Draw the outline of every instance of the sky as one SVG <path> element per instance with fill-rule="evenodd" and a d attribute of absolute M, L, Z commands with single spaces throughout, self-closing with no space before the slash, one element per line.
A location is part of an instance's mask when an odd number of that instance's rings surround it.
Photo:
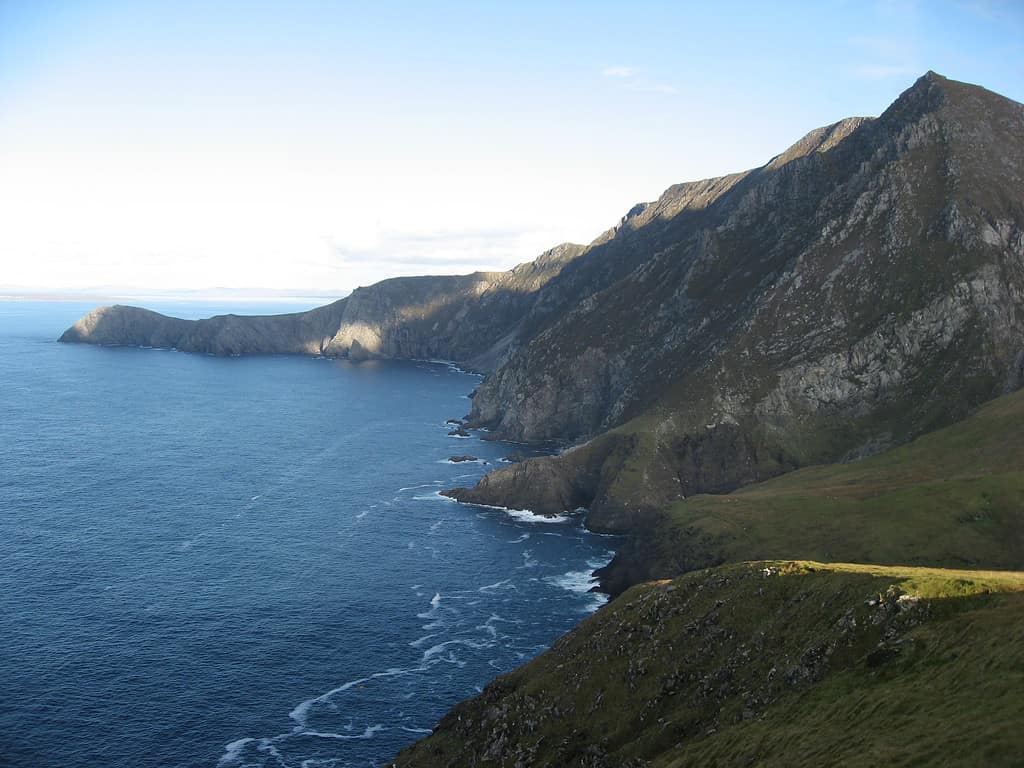
<path fill-rule="evenodd" d="M 590 242 L 639 201 L 656 199 L 668 185 L 760 166 L 813 128 L 853 115 L 877 115 L 928 69 L 1024 101 L 1024 2 L 1003 2 L 643 2 L 319 2 L 88 0 L 0 0 L 0 292 L 106 293 L 211 291 L 337 295 L 387 277 L 510 268 L 563 241 Z"/>

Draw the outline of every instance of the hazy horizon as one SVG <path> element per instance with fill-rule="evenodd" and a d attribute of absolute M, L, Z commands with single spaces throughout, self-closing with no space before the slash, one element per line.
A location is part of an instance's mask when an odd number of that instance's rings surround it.
<path fill-rule="evenodd" d="M 155 292 L 338 296 L 386 277 L 509 269 L 564 241 L 588 243 L 639 202 L 653 200 L 672 184 L 758 167 L 814 128 L 853 115 L 877 115 L 928 69 L 1022 100 L 1024 92 L 1024 11 L 1011 2 L 752 4 L 579 3 L 493 7 L 452 1 L 432 8 L 393 2 L 368 8 L 316 3 L 137 3 L 100 1 L 0 4 L 0 204 L 7 220 L 0 230 L 0 294 L 135 295 Z"/>

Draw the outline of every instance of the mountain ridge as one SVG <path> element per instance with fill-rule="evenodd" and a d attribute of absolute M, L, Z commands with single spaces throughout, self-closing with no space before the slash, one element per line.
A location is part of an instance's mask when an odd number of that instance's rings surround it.
<path fill-rule="evenodd" d="M 748 171 L 705 209 L 684 212 L 664 225 L 677 231 L 676 244 L 559 320 L 557 325 L 524 344 L 477 390 L 471 419 L 517 440 L 561 434 L 592 439 L 572 453 L 498 471 L 472 489 L 457 489 L 455 499 L 556 513 L 570 500 L 591 510 L 588 520 L 601 530 L 628 531 L 638 515 L 695 493 L 727 491 L 801 466 L 868 455 L 959 419 L 988 399 L 1020 387 L 1024 370 L 1024 184 L 1024 107 L 988 91 L 929 74 L 907 89 L 879 119 L 849 122 L 847 134 L 825 152 L 806 152 L 777 167 Z M 550 476 L 550 494 L 530 480 Z"/>

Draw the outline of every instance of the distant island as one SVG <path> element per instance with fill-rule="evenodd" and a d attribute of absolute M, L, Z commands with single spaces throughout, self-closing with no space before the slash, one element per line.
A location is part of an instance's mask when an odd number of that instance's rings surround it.
<path fill-rule="evenodd" d="M 1024 106 L 984 89 L 927 72 L 877 118 L 854 117 L 815 130 L 758 169 L 670 187 L 656 202 L 639 204 L 589 246 L 563 244 L 507 272 L 385 280 L 310 312 L 262 317 L 221 316 L 190 322 L 123 305 L 97 309 L 66 330 L 60 341 L 161 347 L 223 355 L 284 354 L 450 360 L 486 374 L 463 426 L 521 442 L 559 441 L 570 448 L 555 456 L 529 458 L 488 474 L 477 486 L 448 491 L 456 500 L 555 514 L 585 506 L 590 529 L 629 535 L 600 581 L 617 599 L 528 666 L 502 677 L 444 719 L 432 736 L 400 755 L 397 765 L 662 766 L 717 764 L 1014 764 L 1024 748 L 1023 645 L 1018 636 L 1024 609 L 1024 478 L 1024 333 Z"/>

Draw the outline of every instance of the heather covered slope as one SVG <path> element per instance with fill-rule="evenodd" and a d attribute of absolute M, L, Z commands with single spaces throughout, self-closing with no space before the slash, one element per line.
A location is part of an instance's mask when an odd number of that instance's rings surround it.
<path fill-rule="evenodd" d="M 1024 641 L 1019 630 L 1024 620 L 1024 574 L 764 560 L 691 573 L 670 582 L 648 583 L 633 589 L 579 625 L 534 661 L 491 682 L 480 695 L 457 706 L 438 724 L 434 734 L 398 755 L 396 766 L 558 766 L 675 768 L 718 765 L 812 766 L 1017 765 L 1024 743 L 1019 725 L 1024 719 Z"/>
<path fill-rule="evenodd" d="M 630 227 L 628 219 L 605 246 L 596 245 L 572 266 L 574 274 L 618 238 L 643 238 L 654 249 L 647 260 L 613 284 L 596 291 L 520 347 L 479 389 L 472 408 L 476 423 L 518 439 L 600 435 L 570 454 L 500 471 L 458 499 L 554 512 L 569 502 L 590 507 L 596 527 L 628 530 L 639 512 L 666 507 L 683 496 L 728 490 L 810 464 L 869 455 L 960 419 L 979 404 L 1021 386 L 1024 353 L 1024 106 L 996 94 L 928 72 L 877 119 L 850 119 L 813 133 L 761 169 L 705 183 L 707 194 L 684 200 L 693 184 L 669 191 L 653 208 L 665 210 Z"/>

